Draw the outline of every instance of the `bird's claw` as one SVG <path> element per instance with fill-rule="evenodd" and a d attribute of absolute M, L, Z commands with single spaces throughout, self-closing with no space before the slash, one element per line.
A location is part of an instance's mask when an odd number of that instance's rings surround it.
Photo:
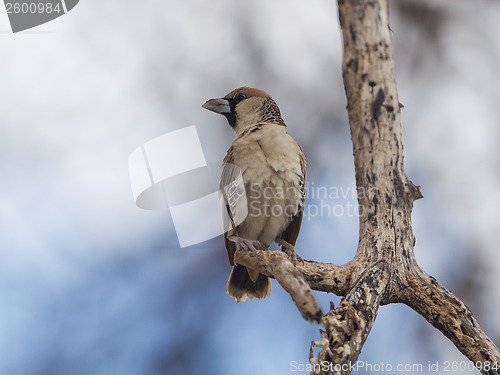
<path fill-rule="evenodd" d="M 293 263 L 295 267 L 300 259 L 301 263 L 303 260 L 296 252 L 294 246 L 286 241 L 282 239 L 277 241 L 277 244 L 282 246 L 282 251 L 286 253 L 287 255 L 291 257 L 292 261 L 292 263 Z"/>
<path fill-rule="evenodd" d="M 237 249 L 239 250 L 240 249 L 248 251 L 252 251 L 252 252 L 256 257 L 257 255 L 257 248 L 260 247 L 260 242 L 257 240 L 251 240 L 240 237 L 235 236 L 231 236 L 227 239 L 237 244 Z"/>

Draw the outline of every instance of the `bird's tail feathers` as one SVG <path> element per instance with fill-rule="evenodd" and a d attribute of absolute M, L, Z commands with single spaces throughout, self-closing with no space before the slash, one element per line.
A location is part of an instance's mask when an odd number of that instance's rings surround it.
<path fill-rule="evenodd" d="M 271 282 L 268 276 L 259 274 L 254 283 L 250 277 L 246 267 L 239 265 L 235 265 L 233 268 L 228 280 L 226 290 L 231 297 L 235 298 L 237 302 L 243 302 L 248 298 L 249 300 L 267 298 L 271 293 Z"/>

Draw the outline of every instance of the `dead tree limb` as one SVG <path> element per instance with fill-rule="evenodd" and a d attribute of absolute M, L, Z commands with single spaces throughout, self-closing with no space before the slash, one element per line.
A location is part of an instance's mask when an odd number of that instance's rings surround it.
<path fill-rule="evenodd" d="M 430 322 L 455 344 L 460 351 L 472 361 L 500 365 L 500 351 L 482 331 L 465 304 L 435 280 L 421 270 L 416 261 L 413 250 L 415 241 L 411 225 L 411 213 L 414 201 L 422 197 L 419 190 L 406 176 L 403 166 L 403 150 L 400 111 L 396 82 L 391 38 L 388 19 L 388 0 L 368 1 L 339 0 L 339 15 L 344 43 L 343 77 L 346 91 L 355 163 L 357 187 L 365 193 L 358 199 L 360 206 L 360 244 L 356 258 L 371 263 L 380 258 L 387 260 L 391 268 L 391 280 L 383 303 L 396 302 L 406 303 Z M 482 373 L 486 374 L 495 372 L 483 366 Z"/>
<path fill-rule="evenodd" d="M 478 323 L 467 306 L 458 298 L 445 288 L 432 277 L 417 268 L 416 273 L 408 275 L 407 279 L 409 287 L 402 292 L 399 301 L 406 304 L 420 314 L 430 323 L 439 330 L 469 359 L 475 363 L 481 363 L 485 366 L 496 364 L 500 365 L 500 358 L 498 349 L 495 345 L 481 329 Z M 482 373 L 489 374 L 499 374 L 500 368 L 496 371 L 493 367 L 488 371 L 486 367 Z"/>
<path fill-rule="evenodd" d="M 356 282 L 337 308 L 332 307 L 330 311 L 323 319 L 325 329 L 322 333 L 322 341 L 330 343 L 319 354 L 318 359 L 315 363 L 322 363 L 326 362 L 339 365 L 339 369 L 348 369 L 350 364 L 355 363 L 373 325 L 381 302 L 389 282 L 389 264 L 383 260 L 379 260 L 366 270 L 362 277 Z"/>
<path fill-rule="evenodd" d="M 299 269 L 295 267 L 287 255 L 283 253 L 258 250 L 256 255 L 247 251 L 237 251 L 235 254 L 235 262 L 250 268 L 257 270 L 261 273 L 275 278 L 280 284 L 290 295 L 296 304 L 302 315 L 306 320 L 320 322 L 323 314 L 319 304 L 312 292 L 311 288 L 304 275 Z"/>

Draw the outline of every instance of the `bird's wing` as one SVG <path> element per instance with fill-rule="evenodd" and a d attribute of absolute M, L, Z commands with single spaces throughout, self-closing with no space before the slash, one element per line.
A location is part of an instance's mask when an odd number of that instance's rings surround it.
<path fill-rule="evenodd" d="M 300 181 L 301 200 L 300 202 L 298 211 L 288 226 L 283 233 L 281 237 L 284 240 L 294 246 L 298 237 L 300 230 L 303 216 L 305 200 L 305 194 L 306 172 L 306 166 L 305 157 L 301 147 L 297 142 L 297 145 L 300 151 L 300 161 L 301 173 L 299 177 Z"/>
<path fill-rule="evenodd" d="M 236 226 L 233 219 L 232 212 L 230 208 L 229 197 L 228 195 L 231 195 L 231 187 L 239 172 L 239 168 L 235 168 L 234 161 L 234 150 L 232 145 L 227 152 L 226 156 L 223 161 L 220 187 L 220 191 L 223 197 L 225 204 L 223 208 L 223 228 L 225 228 L 224 239 L 225 245 L 228 255 L 229 261 L 232 266 L 234 265 L 234 254 L 236 250 L 236 244 L 227 238 L 233 235 L 237 235 L 236 230 Z"/>

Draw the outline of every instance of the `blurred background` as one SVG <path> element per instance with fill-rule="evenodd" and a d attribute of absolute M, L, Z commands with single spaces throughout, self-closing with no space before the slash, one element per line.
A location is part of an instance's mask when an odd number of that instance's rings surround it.
<path fill-rule="evenodd" d="M 220 163 L 234 136 L 224 119 L 200 108 L 206 99 L 221 96 L 243 84 L 268 91 L 279 104 L 291 135 L 302 144 L 307 158 L 309 184 L 352 192 L 344 197 L 308 197 L 308 206 L 325 204 L 336 209 L 305 218 L 296 248 L 303 258 L 342 264 L 354 257 L 358 238 L 358 217 L 346 208 L 356 204 L 352 152 L 341 72 L 342 49 L 335 1 L 327 0 L 171 1 L 82 1 L 65 16 L 26 32 L 12 35 L 5 11 L 0 11 L 0 325 L 0 375 L 290 374 L 290 363 L 307 364 L 310 342 L 319 339 L 319 326 L 304 322 L 289 296 L 274 281 L 272 298 L 238 304 L 224 293 L 230 268 L 221 237 L 181 250 L 168 211 L 144 211 L 135 206 L 129 182 L 127 160 L 130 153 L 145 142 L 169 131 L 196 124 L 207 161 Z M 500 2 L 490 0 L 406 1 L 391 1 L 390 14 L 402 114 L 406 172 L 413 182 L 421 186 L 425 198 L 414 203 L 413 226 L 417 241 L 415 252 L 420 265 L 468 305 L 486 333 L 496 344 L 500 344 L 500 290 L 498 240 L 500 229 L 500 117 L 498 106 L 500 102 Z M 359 359 L 372 364 L 424 364 L 439 362 L 441 374 L 446 361 L 467 361 L 439 331 L 405 305 L 383 306 Z M 316 293 L 325 311 L 336 296 Z"/>

